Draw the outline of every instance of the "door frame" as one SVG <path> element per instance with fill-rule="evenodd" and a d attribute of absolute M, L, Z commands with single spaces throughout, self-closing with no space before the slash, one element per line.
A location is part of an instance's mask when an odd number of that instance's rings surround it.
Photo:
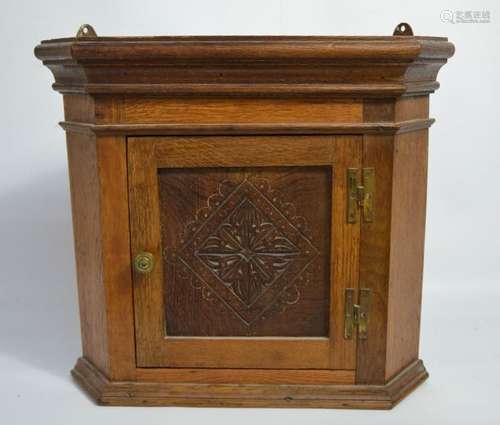
<path fill-rule="evenodd" d="M 346 288 L 358 288 L 360 223 L 347 224 L 346 198 L 347 168 L 361 166 L 362 136 L 265 136 L 129 137 L 127 141 L 131 242 L 132 259 L 143 250 L 151 252 L 157 259 L 162 257 L 159 211 L 158 168 L 286 166 L 332 166 L 332 196 L 329 337 L 174 337 L 166 335 L 163 299 L 163 261 L 157 261 L 154 270 L 149 274 L 133 273 L 135 314 L 135 330 L 137 367 L 242 368 L 285 369 L 356 369 L 356 339 L 344 340 L 343 335 L 343 312 L 344 292 Z"/>

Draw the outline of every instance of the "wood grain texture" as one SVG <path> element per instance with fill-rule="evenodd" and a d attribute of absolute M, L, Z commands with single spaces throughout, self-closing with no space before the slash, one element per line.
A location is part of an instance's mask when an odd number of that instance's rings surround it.
<path fill-rule="evenodd" d="M 212 384 L 208 385 L 147 382 L 110 381 L 86 359 L 80 358 L 71 374 L 75 379 L 99 405 L 118 405 L 141 406 L 145 405 L 166 406 L 227 407 L 289 407 L 381 409 L 391 409 L 405 396 L 426 379 L 428 375 L 421 361 L 414 362 L 385 385 L 319 385 L 249 384 Z"/>
<path fill-rule="evenodd" d="M 147 359 L 139 366 L 148 367 L 203 368 L 271 369 L 330 369 L 330 346 L 328 338 L 260 338 L 256 337 L 248 338 L 193 338 L 167 337 L 162 341 L 157 343 L 157 352 L 153 353 L 146 352 L 141 346 L 138 350 L 138 357 Z"/>
<path fill-rule="evenodd" d="M 122 121 L 130 124 L 137 123 L 145 124 L 150 123 L 173 123 L 177 124 L 197 122 L 220 124 L 232 124 L 254 122 L 267 123 L 334 122 L 348 122 L 353 123 L 362 122 L 362 104 L 358 101 L 305 100 L 269 99 L 239 99 L 237 103 L 230 99 L 222 99 L 204 98 L 200 99 L 155 97 L 147 98 L 132 96 L 126 96 L 124 100 Z M 106 105 L 98 104 L 104 106 L 103 120 L 106 119 Z"/>
<path fill-rule="evenodd" d="M 332 179 L 330 166 L 307 167 L 179 168 L 158 170 L 167 336 L 238 336 L 329 337 L 330 248 L 331 194 Z M 193 235 L 189 227 L 194 225 L 201 230 Z"/>
<path fill-rule="evenodd" d="M 96 137 L 67 133 L 67 146 L 74 234 L 75 253 L 77 276 L 83 354 L 98 367 L 104 373 L 109 373 L 109 363 L 105 288 L 103 284 L 103 254 L 100 242 L 101 229 L 98 160 Z"/>
<path fill-rule="evenodd" d="M 251 96 L 310 97 L 327 96 L 394 96 L 406 93 L 429 93 L 437 88 L 436 78 L 439 70 L 453 54 L 455 47 L 444 38 L 408 37 L 248 37 L 207 37 L 113 38 L 97 37 L 93 40 L 63 39 L 45 41 L 36 47 L 35 53 L 54 74 L 56 81 L 54 88 L 63 92 L 88 93 L 137 93 L 166 94 L 170 96 Z"/>
<path fill-rule="evenodd" d="M 410 96 L 399 98 L 395 103 L 394 116 L 394 120 L 398 122 L 410 120 L 428 119 L 429 115 L 429 98 L 428 94 L 423 96 Z"/>
<path fill-rule="evenodd" d="M 173 135 L 177 136 L 218 135 L 322 135 L 330 134 L 335 135 L 389 134 L 396 134 L 428 128 L 433 124 L 434 119 L 416 119 L 396 123 L 390 122 L 343 123 L 256 123 L 218 124 L 195 123 L 179 124 L 92 124 L 80 122 L 66 121 L 60 123 L 61 127 L 66 130 L 83 134 L 145 136 L 164 136 Z"/>
<path fill-rule="evenodd" d="M 169 143 L 161 143 L 162 138 L 141 139 L 143 143 L 155 143 L 155 159 L 159 167 L 177 168 L 182 167 L 228 167 L 261 166 L 305 166 L 332 165 L 334 161 L 334 154 L 331 144 L 331 137 L 327 136 L 307 137 L 240 137 L 222 138 L 218 137 L 184 138 L 177 137 L 169 138 Z"/>
<path fill-rule="evenodd" d="M 334 180 L 332 196 L 339 199 L 335 201 L 339 209 L 335 224 L 340 232 L 335 234 L 336 252 L 341 258 L 334 260 L 340 267 L 335 269 L 337 293 L 330 293 L 338 307 L 341 302 L 338 296 L 347 285 L 355 285 L 355 253 L 357 228 L 348 229 L 345 219 L 345 204 L 341 206 L 346 183 L 344 165 L 361 161 L 361 138 L 317 136 L 315 137 L 241 138 L 129 138 L 129 172 L 131 211 L 132 253 L 147 249 L 160 259 L 160 236 L 158 186 L 157 167 L 168 165 L 194 167 L 219 165 L 219 157 L 224 161 L 224 166 L 241 166 L 241 158 L 251 157 L 253 152 L 260 152 L 265 161 L 260 164 L 263 170 L 274 165 L 278 159 L 287 158 L 285 163 L 290 166 L 303 165 L 312 154 L 302 149 L 304 145 L 323 149 L 324 154 L 316 156 L 314 161 L 308 160 L 307 165 L 324 165 L 327 159 L 331 166 L 338 161 L 340 165 Z M 138 364 L 144 366 L 174 366 L 191 367 L 195 364 L 200 367 L 259 367 L 336 368 L 344 369 L 355 366 L 353 342 L 342 340 L 343 329 L 340 321 L 331 321 L 334 327 L 330 334 L 331 342 L 306 338 L 293 341 L 279 339 L 266 341 L 236 340 L 185 339 L 165 338 L 165 306 L 163 300 L 163 278 L 166 267 L 161 263 L 149 276 L 135 276 L 136 310 L 136 335 L 138 346 Z M 239 155 L 231 155 L 234 146 L 238 146 Z M 191 189 L 185 188 L 184 195 Z M 230 152 L 225 159 L 224 152 Z M 352 237 L 352 242 L 344 245 Z M 325 238 L 318 234 L 316 238 Z"/>
<path fill-rule="evenodd" d="M 334 180 L 332 198 L 332 220 L 331 224 L 332 244 L 331 271 L 332 279 L 330 287 L 330 329 L 332 364 L 341 365 L 346 369 L 356 369 L 356 339 L 348 340 L 344 339 L 344 294 L 346 288 L 358 288 L 359 274 L 360 220 L 353 224 L 348 224 L 346 219 L 347 215 L 347 168 L 360 168 L 362 160 L 362 136 L 335 136 L 334 141 L 334 150 L 336 154 L 336 165 L 334 169 Z"/>
<path fill-rule="evenodd" d="M 129 229 L 129 216 L 126 151 L 126 140 L 122 137 L 105 136 L 97 138 L 98 167 L 99 177 L 100 220 L 101 224 L 100 241 L 102 249 L 102 284 L 105 290 L 105 300 L 113 300 L 106 304 L 108 352 L 110 369 L 108 373 L 110 378 L 121 379 L 131 379 L 135 372 L 135 363 L 132 286 Z"/>
<path fill-rule="evenodd" d="M 388 293 L 387 341 L 386 380 L 390 379 L 406 366 L 418 358 L 424 246 L 427 178 L 427 131 L 419 131 L 396 136 L 394 143 L 394 173 L 393 178 L 390 269 Z"/>
<path fill-rule="evenodd" d="M 126 169 L 125 140 L 120 137 L 94 137 L 68 133 L 68 154 L 72 200 L 73 221 L 82 331 L 82 345 L 84 354 L 101 367 L 109 378 L 129 379 L 134 376 L 135 362 L 133 324 L 132 285 L 131 279 L 128 218 L 127 173 Z M 113 299 L 113 303 L 105 303 L 108 299 Z"/>
<path fill-rule="evenodd" d="M 363 104 L 363 119 L 365 123 L 380 122 L 391 123 L 395 123 L 395 113 L 396 103 L 394 99 L 376 98 L 374 99 L 364 99 Z"/>
<path fill-rule="evenodd" d="M 106 37 L 57 39 L 42 42 L 34 51 L 55 76 L 54 89 L 63 93 L 68 152 L 82 336 L 83 354 L 72 375 L 98 403 L 114 405 L 149 405 L 390 408 L 428 376 L 418 356 L 427 161 L 427 130 L 431 125 L 428 94 L 439 88 L 437 73 L 455 51 L 452 44 L 440 37 Z M 273 182 L 286 199 L 313 228 L 313 244 L 323 254 L 311 288 L 301 292 L 302 303 L 291 303 L 281 312 L 266 311 L 275 322 L 244 332 L 234 326 L 231 316 L 214 316 L 194 294 L 184 297 L 187 288 L 169 294 L 169 241 L 179 238 L 186 219 L 202 211 L 221 178 L 239 181 L 253 173 Z M 365 167 L 375 168 L 375 221 L 346 223 L 346 169 Z M 344 292 L 347 287 L 372 289 L 367 339 L 343 339 Z M 133 272 L 131 259 L 143 249 L 160 259 L 150 276 Z M 231 221 L 231 225 L 249 220 L 260 225 L 259 212 L 245 203 L 247 214 Z M 258 281 L 249 279 L 239 298 L 254 302 L 252 291 Z M 235 265 L 207 257 L 209 273 L 218 274 L 220 266 Z M 290 254 L 299 241 L 279 227 L 291 243 L 279 246 Z M 237 254 L 249 265 L 256 253 L 246 247 Z M 223 279 L 227 286 L 239 285 L 246 269 L 240 267 L 236 280 Z M 280 264 L 260 262 L 268 272 Z M 214 254 L 198 247 L 195 255 Z"/>
<path fill-rule="evenodd" d="M 375 208 L 373 222 L 363 224 L 361 231 L 360 252 L 359 287 L 371 289 L 371 294 L 368 330 L 368 338 L 358 340 L 357 366 L 356 382 L 362 384 L 385 384 L 387 319 L 387 301 L 389 270 L 391 213 L 392 199 L 393 163 L 393 136 L 376 136 L 368 135 L 363 137 L 363 166 L 375 168 L 376 172 L 376 184 L 374 202 Z"/>
<path fill-rule="evenodd" d="M 83 94 L 67 94 L 63 96 L 64 106 L 64 114 L 65 120 L 72 122 L 92 123 L 96 123 L 96 104 L 95 100 L 92 96 Z"/>
<path fill-rule="evenodd" d="M 137 143 L 129 138 L 128 143 L 128 154 L 130 230 L 130 242 L 132 259 L 142 251 L 150 252 L 155 258 L 161 258 L 160 221 L 156 163 L 154 159 L 154 151 L 155 147 L 153 143 Z M 161 365 L 163 357 L 161 353 L 161 345 L 164 335 L 164 325 L 165 321 L 162 291 L 163 262 L 157 262 L 152 272 L 148 274 L 134 273 L 134 307 L 135 320 L 136 358 L 137 366 Z"/>
<path fill-rule="evenodd" d="M 136 373 L 137 381 L 178 383 L 205 384 L 208 382 L 216 384 L 262 384 L 291 385 L 304 385 L 355 384 L 355 371 L 338 369 L 334 370 L 328 370 L 308 369 L 304 370 L 296 369 L 228 369 L 220 368 L 216 369 L 198 368 L 137 368 Z"/>

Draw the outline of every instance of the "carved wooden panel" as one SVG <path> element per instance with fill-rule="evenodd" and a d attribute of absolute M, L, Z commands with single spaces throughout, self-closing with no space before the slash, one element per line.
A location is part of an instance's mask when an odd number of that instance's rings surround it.
<path fill-rule="evenodd" d="M 164 267 L 164 287 L 167 335 L 176 336 L 327 336 L 329 316 L 329 269 L 331 213 L 331 172 L 329 167 L 264 167 L 260 168 L 234 168 L 160 169 L 158 175 L 160 199 L 160 212 Z"/>

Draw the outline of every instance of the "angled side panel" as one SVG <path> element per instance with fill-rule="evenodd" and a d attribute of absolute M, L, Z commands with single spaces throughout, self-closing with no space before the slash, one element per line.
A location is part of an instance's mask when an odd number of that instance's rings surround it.
<path fill-rule="evenodd" d="M 418 358 L 422 285 L 426 206 L 427 170 L 427 130 L 396 135 L 394 151 L 393 204 L 392 209 L 390 270 L 388 296 L 387 362 L 386 367 L 386 380 L 390 379 L 405 367 Z"/>
<path fill-rule="evenodd" d="M 67 133 L 67 141 L 74 237 L 81 326 L 83 355 L 105 373 L 109 372 L 108 342 L 106 329 L 107 325 L 106 310 L 103 279 L 103 258 L 101 237 L 99 180 L 96 141 L 94 135 Z"/>

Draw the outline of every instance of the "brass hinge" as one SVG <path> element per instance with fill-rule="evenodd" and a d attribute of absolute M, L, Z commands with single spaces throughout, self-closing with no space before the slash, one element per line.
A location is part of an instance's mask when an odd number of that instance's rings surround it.
<path fill-rule="evenodd" d="M 356 223 L 357 219 L 358 209 L 362 210 L 362 215 L 365 222 L 372 222 L 374 217 L 374 203 L 375 181 L 375 172 L 374 168 L 362 168 L 363 185 L 358 184 L 358 168 L 348 168 L 347 177 L 347 188 L 348 192 L 347 203 L 347 219 L 348 223 Z"/>
<path fill-rule="evenodd" d="M 345 291 L 344 322 L 344 339 L 352 339 L 355 331 L 355 327 L 357 327 L 358 335 L 358 339 L 367 339 L 370 302 L 370 289 L 364 288 L 359 289 L 359 300 L 357 304 L 354 301 L 355 294 L 356 290 L 348 287 Z"/>

